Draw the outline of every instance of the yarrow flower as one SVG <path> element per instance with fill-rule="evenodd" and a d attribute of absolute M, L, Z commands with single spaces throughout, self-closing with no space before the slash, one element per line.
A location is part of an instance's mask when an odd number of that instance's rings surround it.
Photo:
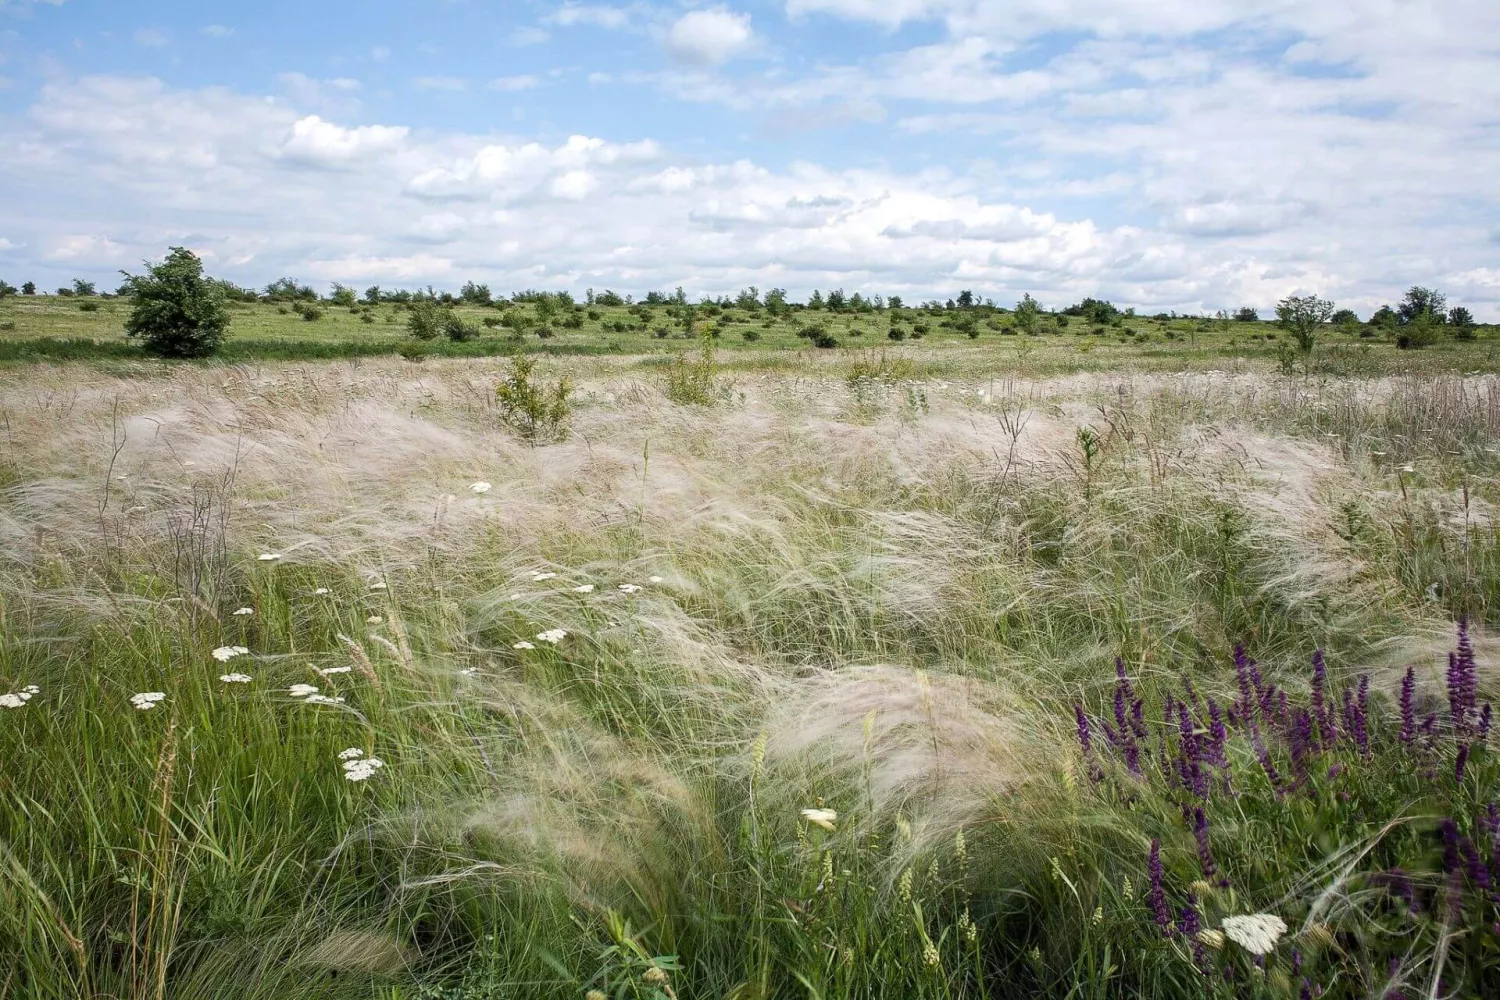
<path fill-rule="evenodd" d="M 314 594 L 318 596 L 327 595 L 330 593 L 329 588 L 324 587 L 320 587 L 315 589 Z"/>
<path fill-rule="evenodd" d="M 347 665 L 327 668 L 315 668 L 320 675 L 327 677 L 351 672 L 353 668 Z"/>
<path fill-rule="evenodd" d="M 226 683 L 250 683 L 253 679 L 250 675 L 242 673 L 230 673 L 218 676 L 220 681 Z"/>
<path fill-rule="evenodd" d="M 384 767 L 384 762 L 375 756 L 350 758 L 343 756 L 351 751 L 346 750 L 338 756 L 343 760 L 342 767 L 345 779 L 354 782 L 363 782 L 372 776 L 375 772 Z"/>
<path fill-rule="evenodd" d="M 541 582 L 556 578 L 557 574 L 553 572 L 538 572 L 533 574 L 531 578 L 533 582 Z"/>
<path fill-rule="evenodd" d="M 310 684 L 298 683 L 290 686 L 288 693 L 291 697 L 298 698 L 306 698 L 319 692 L 319 688 Z"/>
<path fill-rule="evenodd" d="M 484 494 L 489 492 L 492 488 L 491 483 L 484 481 L 479 481 L 472 484 L 470 488 L 471 492 L 475 494 Z"/>
<path fill-rule="evenodd" d="M 248 647 L 238 646 L 221 646 L 212 651 L 213 658 L 221 662 L 226 662 L 238 656 L 249 654 Z"/>
<path fill-rule="evenodd" d="M 345 703 L 346 698 L 339 696 L 328 696 L 314 693 L 306 697 L 304 703 L 309 704 L 326 704 L 333 705 Z"/>
<path fill-rule="evenodd" d="M 648 578 L 648 582 L 654 584 L 658 584 L 663 582 L 663 577 L 654 575 Z"/>
<path fill-rule="evenodd" d="M 628 583 L 619 585 L 618 589 L 622 592 L 628 594 L 633 594 L 638 592 L 642 589 L 639 585 Z"/>
<path fill-rule="evenodd" d="M 1220 922 L 1224 935 L 1253 954 L 1262 956 L 1273 950 L 1280 937 L 1286 933 L 1288 925 L 1278 916 L 1267 913 L 1228 916 Z"/>
<path fill-rule="evenodd" d="M 142 692 L 131 696 L 130 701 L 137 710 L 145 711 L 154 709 L 158 703 L 165 699 L 166 695 L 162 692 Z"/>
<path fill-rule="evenodd" d="M 40 692 L 40 688 L 35 685 L 28 685 L 20 690 L 2 695 L 0 695 L 0 708 L 15 709 L 23 707 L 33 697 Z"/>
<path fill-rule="evenodd" d="M 803 808 L 800 814 L 803 819 L 813 824 L 831 832 L 835 831 L 835 823 L 837 819 L 836 810 L 815 808 Z"/>
<path fill-rule="evenodd" d="M 356 747 L 352 747 L 344 750 L 338 754 L 338 758 L 342 761 L 346 761 L 365 756 L 364 750 Z"/>
<path fill-rule="evenodd" d="M 555 645 L 561 642 L 568 634 L 566 630 L 558 628 L 544 631 L 536 635 L 536 639 Z"/>
<path fill-rule="evenodd" d="M 513 648 L 519 650 L 528 650 L 536 648 L 535 644 L 529 641 L 522 640 L 513 644 Z"/>
<path fill-rule="evenodd" d="M 254 614 L 254 609 L 249 607 L 242 607 L 231 613 L 235 616 L 249 616 Z"/>
<path fill-rule="evenodd" d="M 596 586 L 592 584 L 584 584 L 572 589 L 575 593 L 586 594 L 593 592 Z"/>

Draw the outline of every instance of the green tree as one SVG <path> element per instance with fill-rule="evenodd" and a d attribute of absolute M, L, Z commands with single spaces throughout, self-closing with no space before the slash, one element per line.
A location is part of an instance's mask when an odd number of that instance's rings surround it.
<path fill-rule="evenodd" d="M 1039 303 L 1027 292 L 1016 306 L 1014 312 L 1016 327 L 1029 336 L 1036 336 L 1041 310 Z"/>
<path fill-rule="evenodd" d="M 970 309 L 974 307 L 975 303 L 975 298 L 972 291 L 966 289 L 961 291 L 958 297 L 957 302 L 958 307 L 962 309 Z"/>
<path fill-rule="evenodd" d="M 1428 322 L 1434 324 L 1442 324 L 1445 320 L 1446 296 L 1436 290 L 1420 286 L 1413 286 L 1408 290 L 1396 311 L 1398 324 L 1403 326 L 1413 323 L 1421 316 L 1425 316 Z"/>
<path fill-rule="evenodd" d="M 434 339 L 444 332 L 446 316 L 452 313 L 438 305 L 435 301 L 424 298 L 412 303 L 408 310 L 407 321 L 407 329 L 411 336 L 419 340 L 427 341 Z"/>
<path fill-rule="evenodd" d="M 148 266 L 147 274 L 139 276 L 125 275 L 133 301 L 132 309 L 125 323 L 126 337 L 139 338 L 147 351 L 160 357 L 183 358 L 206 357 L 216 352 L 226 339 L 230 318 L 221 288 L 211 280 L 204 277 L 202 263 L 193 253 L 182 247 L 172 247 L 162 263 Z"/>
<path fill-rule="evenodd" d="M 1452 328 L 1454 337 L 1461 340 L 1473 340 L 1476 334 L 1475 324 L 1472 314 L 1466 307 L 1456 306 L 1450 309 L 1447 316 L 1447 325 Z"/>
<path fill-rule="evenodd" d="M 887 300 L 888 308 L 894 311 L 899 310 L 903 307 L 903 300 L 901 296 L 897 295 L 890 295 Z"/>
<path fill-rule="evenodd" d="M 27 296 L 34 296 L 36 293 L 36 287 L 35 283 L 31 281 L 26 281 L 21 287 L 21 294 Z"/>
<path fill-rule="evenodd" d="M 351 287 L 334 282 L 329 297 L 329 302 L 336 307 L 353 308 L 357 303 L 356 291 Z"/>
<path fill-rule="evenodd" d="M 1235 314 L 1236 321 L 1241 322 L 1258 322 L 1259 318 L 1257 310 L 1252 307 L 1241 307 Z"/>
<path fill-rule="evenodd" d="M 807 304 L 808 310 L 820 310 L 824 308 L 824 300 L 820 291 L 815 289 L 809 298 Z"/>
<path fill-rule="evenodd" d="M 1388 305 L 1383 305 L 1371 315 L 1370 325 L 1377 328 L 1388 330 L 1394 328 L 1398 322 L 1397 315 L 1394 309 Z"/>
<path fill-rule="evenodd" d="M 74 280 L 72 288 L 73 294 L 80 297 L 88 297 L 96 295 L 96 286 L 94 282 L 79 278 Z"/>
<path fill-rule="evenodd" d="M 765 306 L 772 316 L 781 316 L 786 314 L 790 311 L 785 288 L 772 288 L 765 295 Z"/>
<path fill-rule="evenodd" d="M 1290 296 L 1277 303 L 1276 312 L 1279 324 L 1292 335 L 1300 351 L 1305 355 L 1310 354 L 1315 345 L 1317 331 L 1321 325 L 1327 322 L 1334 312 L 1334 303 L 1309 294 L 1309 296 Z"/>
<path fill-rule="evenodd" d="M 374 285 L 366 289 L 364 295 L 364 302 L 372 306 L 381 304 L 382 294 L 380 286 Z"/>
<path fill-rule="evenodd" d="M 17 295 L 17 288 L 0 278 L 0 298 Z"/>
<path fill-rule="evenodd" d="M 460 300 L 467 304 L 477 306 L 490 306 L 493 301 L 491 290 L 487 284 L 480 284 L 470 281 L 463 286 L 460 292 Z"/>
<path fill-rule="evenodd" d="M 761 304 L 759 289 L 755 286 L 750 286 L 738 293 L 735 303 L 736 307 L 745 310 L 752 310 L 758 308 Z"/>

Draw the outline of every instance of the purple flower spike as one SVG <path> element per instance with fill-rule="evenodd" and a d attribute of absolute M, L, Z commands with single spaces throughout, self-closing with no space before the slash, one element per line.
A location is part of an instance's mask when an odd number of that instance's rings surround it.
<path fill-rule="evenodd" d="M 1470 717 L 1477 707 L 1477 668 L 1466 620 L 1459 620 L 1457 651 L 1449 654 L 1449 664 L 1446 677 L 1450 704 L 1450 717 L 1454 731 L 1462 737 L 1470 731 Z"/>
<path fill-rule="evenodd" d="M 1218 873 L 1217 866 L 1212 854 L 1210 840 L 1209 823 L 1204 811 L 1201 807 L 1195 809 L 1193 814 L 1194 826 L 1194 833 L 1200 862 L 1205 879 L 1212 880 Z M 1219 885 L 1228 885 L 1228 879 L 1221 879 Z"/>
<path fill-rule="evenodd" d="M 1400 696 L 1400 714 L 1401 720 L 1400 739 L 1403 745 L 1410 746 L 1415 734 L 1415 716 L 1414 705 L 1415 683 L 1414 667 L 1409 666 L 1402 680 Z"/>
<path fill-rule="evenodd" d="M 1164 934 L 1170 934 L 1172 929 L 1171 913 L 1166 902 L 1163 884 L 1163 871 L 1160 856 L 1160 845 L 1158 839 L 1152 838 L 1148 860 L 1148 898 L 1155 922 Z"/>
<path fill-rule="evenodd" d="M 1221 709 L 1214 699 L 1209 698 L 1207 703 L 1210 722 L 1209 729 L 1210 749 L 1214 763 L 1221 768 L 1228 766 L 1226 750 L 1227 732 Z"/>
<path fill-rule="evenodd" d="M 1201 923 L 1197 909 L 1195 896 L 1188 894 L 1186 905 L 1181 909 L 1181 932 L 1190 942 L 1195 964 L 1201 972 L 1206 973 L 1209 967 L 1203 943 L 1197 937 L 1201 927 Z"/>
<path fill-rule="evenodd" d="M 1325 748 L 1331 748 L 1336 736 L 1332 730 L 1331 712 L 1327 705 L 1326 691 L 1327 687 L 1327 672 L 1323 653 L 1320 648 L 1313 654 L 1312 711 L 1320 729 L 1322 741 Z"/>
<path fill-rule="evenodd" d="M 1092 741 L 1090 725 L 1080 703 L 1075 703 L 1075 713 L 1078 739 L 1083 753 L 1086 757 L 1091 753 Z"/>
<path fill-rule="evenodd" d="M 1470 754 L 1470 748 L 1469 744 L 1461 744 L 1458 750 L 1455 765 L 1455 779 L 1457 783 L 1462 783 L 1464 775 Z"/>
<path fill-rule="evenodd" d="M 1492 724 L 1492 707 L 1490 703 L 1486 702 L 1481 709 L 1478 730 L 1478 737 L 1481 741 L 1486 739 Z"/>

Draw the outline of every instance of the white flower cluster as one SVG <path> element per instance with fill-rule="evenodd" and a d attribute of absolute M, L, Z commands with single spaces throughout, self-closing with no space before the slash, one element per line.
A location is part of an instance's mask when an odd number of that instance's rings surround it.
<path fill-rule="evenodd" d="M 270 562 L 279 560 L 283 557 L 281 553 L 269 552 L 259 554 L 258 561 L 266 562 Z"/>
<path fill-rule="evenodd" d="M 357 748 L 350 748 L 343 751 L 338 755 L 341 762 L 345 779 L 352 782 L 362 782 L 368 779 L 384 766 L 384 762 L 377 757 L 365 756 L 364 751 Z"/>
<path fill-rule="evenodd" d="M 1221 923 L 1222 930 L 1228 938 L 1255 955 L 1264 955 L 1273 950 L 1280 937 L 1286 933 L 1288 925 L 1277 915 L 1266 913 L 1225 917 Z"/>
<path fill-rule="evenodd" d="M 536 639 L 551 644 L 555 645 L 561 642 L 568 634 L 566 630 L 559 628 L 544 631 L 536 635 Z"/>
<path fill-rule="evenodd" d="M 288 693 L 292 698 L 306 698 L 318 694 L 319 688 L 313 685 L 302 683 L 298 683 L 290 686 Z"/>
<path fill-rule="evenodd" d="M 635 594 L 643 589 L 640 585 L 629 583 L 620 584 L 618 588 L 621 592 L 628 594 Z"/>
<path fill-rule="evenodd" d="M 166 696 L 164 692 L 144 692 L 132 695 L 130 701 L 137 710 L 145 711 L 154 709 L 158 703 L 164 700 Z"/>
<path fill-rule="evenodd" d="M 572 589 L 576 593 L 585 594 L 592 593 L 596 586 L 592 584 L 585 584 Z"/>
<path fill-rule="evenodd" d="M 220 681 L 226 683 L 237 683 L 241 684 L 250 683 L 253 679 L 250 675 L 242 673 L 230 673 L 218 676 Z"/>
<path fill-rule="evenodd" d="M 247 655 L 249 652 L 248 648 L 243 646 L 222 646 L 214 649 L 211 654 L 215 660 L 222 662 L 226 662 L 240 655 Z"/>
<path fill-rule="evenodd" d="M 249 607 L 241 607 L 232 613 L 233 616 L 250 616 L 254 614 L 254 609 Z"/>
<path fill-rule="evenodd" d="M 343 674 L 351 672 L 353 668 L 348 665 L 344 665 L 326 668 L 315 668 L 319 674 L 325 677 Z"/>
<path fill-rule="evenodd" d="M 17 709 L 22 707 L 41 690 L 37 685 L 28 685 L 20 690 L 0 696 L 0 708 Z"/>
<path fill-rule="evenodd" d="M 526 640 L 522 640 L 513 644 L 513 648 L 519 650 L 532 650 L 536 648 L 535 644 Z"/>

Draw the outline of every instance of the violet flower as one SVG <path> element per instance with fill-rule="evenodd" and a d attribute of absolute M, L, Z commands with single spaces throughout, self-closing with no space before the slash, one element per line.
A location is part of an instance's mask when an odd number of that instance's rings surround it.
<path fill-rule="evenodd" d="M 1410 746 L 1414 737 L 1415 727 L 1414 699 L 1415 689 L 1415 680 L 1414 667 L 1409 666 L 1402 680 L 1400 696 L 1400 709 L 1401 727 L 1399 737 L 1403 745 Z"/>
<path fill-rule="evenodd" d="M 1193 815 L 1194 825 L 1194 833 L 1198 854 L 1205 879 L 1213 880 L 1218 871 L 1216 863 L 1211 852 L 1209 823 L 1203 808 L 1195 808 Z M 1219 879 L 1219 885 L 1227 887 L 1228 879 Z"/>
<path fill-rule="evenodd" d="M 1163 873 L 1160 855 L 1159 839 L 1152 838 L 1148 860 L 1148 900 L 1152 909 L 1154 920 L 1164 934 L 1170 934 L 1172 929 L 1171 915 L 1166 902 L 1163 884 Z"/>
<path fill-rule="evenodd" d="M 1078 739 L 1084 756 L 1088 756 L 1091 751 L 1092 741 L 1089 721 L 1084 713 L 1080 703 L 1075 703 L 1075 713 Z"/>
<path fill-rule="evenodd" d="M 1459 746 L 1455 763 L 1455 779 L 1457 783 L 1462 783 L 1464 775 L 1470 754 L 1470 745 L 1466 743 Z"/>

